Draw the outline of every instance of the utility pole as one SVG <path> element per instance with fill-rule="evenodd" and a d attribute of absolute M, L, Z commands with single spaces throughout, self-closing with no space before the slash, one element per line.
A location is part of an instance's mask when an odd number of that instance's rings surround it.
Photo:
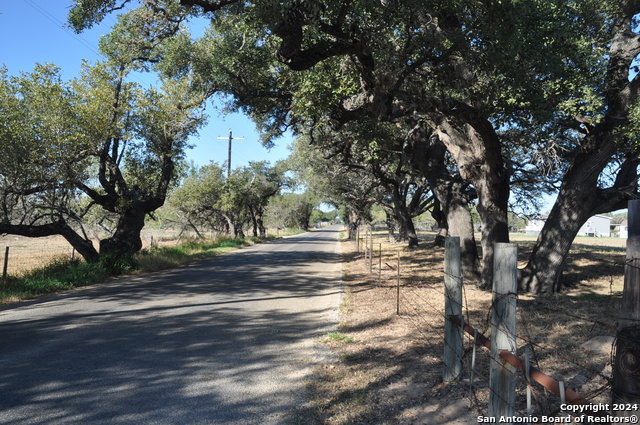
<path fill-rule="evenodd" d="M 238 138 L 233 138 L 232 131 L 233 130 L 229 129 L 228 144 L 228 161 L 227 165 L 228 170 L 227 175 L 227 179 L 228 181 L 230 177 L 231 167 L 231 161 L 232 145 L 232 141 L 235 140 L 244 140 L 244 137 Z M 223 140 L 227 139 L 223 137 L 218 137 L 218 139 Z"/>

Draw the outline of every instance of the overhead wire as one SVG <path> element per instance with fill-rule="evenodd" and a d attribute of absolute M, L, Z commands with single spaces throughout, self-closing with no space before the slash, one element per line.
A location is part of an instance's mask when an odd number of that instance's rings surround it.
<path fill-rule="evenodd" d="M 83 37 L 78 34 L 76 34 L 67 27 L 66 27 L 64 23 L 58 20 L 54 15 L 32 0 L 22 0 L 27 4 L 59 28 L 70 36 L 75 40 L 93 53 L 100 56 L 101 54 L 98 48 L 96 47 L 90 42 Z"/>
<path fill-rule="evenodd" d="M 77 34 L 68 27 L 64 22 L 60 21 L 57 17 L 42 6 L 33 0 L 22 0 L 27 4 L 61 30 L 67 34 L 93 54 L 100 57 L 103 56 L 98 47 L 81 35 Z M 214 135 L 212 130 L 204 127 L 198 132 L 201 140 L 209 140 L 218 143 L 217 137 L 224 133 L 223 131 L 218 135 Z M 247 157 L 242 150 L 237 150 L 233 152 L 233 158 L 239 159 L 246 163 L 256 160 Z M 141 84 L 146 84 L 136 74 L 132 74 L 132 79 Z M 226 146 L 224 141 L 220 141 L 220 152 L 226 153 Z M 109 15 L 107 17 L 114 23 L 118 23 L 114 18 Z M 127 10 L 131 10 L 130 6 L 125 6 Z M 252 142 L 260 142 L 257 140 L 248 142 Z"/>

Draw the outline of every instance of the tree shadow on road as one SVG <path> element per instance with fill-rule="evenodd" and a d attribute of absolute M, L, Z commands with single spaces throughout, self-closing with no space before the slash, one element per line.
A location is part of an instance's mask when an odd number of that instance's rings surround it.
<path fill-rule="evenodd" d="M 105 284 L 4 307 L 0 311 L 0 423 L 87 424 L 149 423 L 212 424 L 282 423 L 284 414 L 292 408 L 292 399 L 300 398 L 306 373 L 316 360 L 312 342 L 336 324 L 327 319 L 337 308 L 339 270 L 334 273 L 330 267 L 341 262 L 339 254 L 319 250 L 262 252 L 246 249 L 230 256 L 224 255 L 162 272 L 116 280 Z M 322 301 L 313 308 L 304 309 L 305 300 Z"/>

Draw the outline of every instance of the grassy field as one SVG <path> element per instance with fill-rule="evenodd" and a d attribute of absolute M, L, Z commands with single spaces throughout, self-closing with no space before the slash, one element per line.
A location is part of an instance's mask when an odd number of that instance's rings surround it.
<path fill-rule="evenodd" d="M 18 277 L 35 269 L 41 268 L 55 261 L 59 262 L 77 256 L 73 252 L 71 245 L 61 236 L 54 236 L 38 238 L 30 238 L 13 235 L 0 235 L 0 264 L 4 265 L 5 254 L 7 246 L 9 250 L 7 269 L 8 275 Z M 178 230 L 153 230 L 145 229 L 142 234 L 143 250 L 148 250 L 152 244 L 156 247 L 174 247 L 189 241 L 193 241 L 195 236 L 191 233 L 180 236 Z M 271 238 L 300 233 L 296 230 L 288 229 L 282 230 L 270 229 L 267 234 Z M 212 241 L 219 237 L 213 234 L 205 234 L 205 240 Z M 98 247 L 98 241 L 94 240 L 94 246 Z"/>
<path fill-rule="evenodd" d="M 10 303 L 54 292 L 97 283 L 115 276 L 126 274 L 141 274 L 171 268 L 195 260 L 216 255 L 256 243 L 262 240 L 252 238 L 234 239 L 224 237 L 208 240 L 177 242 L 155 237 L 153 242 L 133 257 L 115 261 L 103 257 L 98 263 L 87 263 L 78 258 L 71 258 L 69 246 L 58 238 L 41 238 L 36 240 L 18 239 L 16 244 L 10 248 L 9 265 L 13 264 L 6 280 L 0 283 L 0 304 Z M 14 254 L 21 249 L 24 251 L 22 256 Z"/>
<path fill-rule="evenodd" d="M 0 249 L 2 256 L 0 261 L 3 265 L 7 246 L 9 250 L 7 269 L 8 275 L 18 277 L 35 269 L 41 268 L 55 261 L 62 261 L 77 256 L 73 251 L 72 247 L 62 236 L 53 236 L 37 238 L 31 238 L 13 235 L 1 235 L 0 240 Z M 147 231 L 142 234 L 143 249 L 149 249 L 152 239 L 155 246 L 174 246 L 178 240 L 178 232 L 172 231 Z M 99 245 L 97 239 L 93 246 Z"/>

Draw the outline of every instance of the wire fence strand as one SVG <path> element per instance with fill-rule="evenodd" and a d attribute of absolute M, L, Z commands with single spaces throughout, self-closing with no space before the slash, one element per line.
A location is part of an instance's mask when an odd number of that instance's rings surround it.
<path fill-rule="evenodd" d="M 538 322 L 549 322 L 542 316 L 546 311 L 549 316 L 564 317 L 573 322 L 578 321 L 583 327 L 588 323 L 592 330 L 596 327 L 610 334 L 616 328 L 599 318 L 591 318 L 571 310 L 542 306 L 525 299 L 522 307 L 517 293 L 499 294 L 497 298 L 515 297 L 518 308 L 518 330 L 513 336 L 518 343 L 510 347 L 513 358 L 509 359 L 516 364 L 510 372 L 516 380 L 516 415 L 527 416 L 526 389 L 530 387 L 534 416 L 563 414 L 560 410 L 559 390 L 555 386 L 553 391 L 532 380 L 528 380 L 525 372 L 524 361 L 517 357 L 524 355 L 524 346 L 531 349 L 531 365 L 534 375 L 540 375 L 544 366 L 548 367 L 551 361 L 562 362 L 552 369 L 553 381 L 573 382 L 585 390 L 579 394 L 570 388 L 566 389 L 570 402 L 589 403 L 605 402 L 611 379 L 611 354 L 599 364 L 586 352 L 579 347 L 588 340 L 589 334 L 585 332 L 585 337 L 576 341 L 571 348 L 558 347 L 557 337 L 553 342 L 541 340 L 539 329 L 535 337 L 530 327 L 541 327 L 536 322 L 536 317 L 545 319 Z M 400 270 L 401 280 L 399 298 L 401 317 L 409 323 L 431 351 L 436 351 L 439 344 L 443 349 L 446 344 L 444 332 L 444 321 L 450 319 L 445 316 L 444 309 L 446 294 L 444 286 L 445 271 L 441 269 L 441 279 L 437 282 L 433 279 L 421 279 L 412 268 L 403 264 Z M 488 362 L 497 362 L 488 355 L 478 350 L 476 364 L 472 365 L 472 356 L 474 345 L 479 345 L 471 333 L 464 335 L 463 371 L 469 387 L 468 393 L 474 407 L 482 411 L 487 408 L 481 405 L 492 390 L 488 388 Z M 478 335 L 484 335 L 489 328 L 494 301 L 490 300 L 491 293 L 485 293 L 484 301 L 477 301 L 478 288 L 462 284 L 463 319 L 465 327 L 479 328 Z M 381 253 L 380 263 L 382 268 L 374 273 L 380 277 L 379 286 L 391 286 L 397 272 L 391 253 Z M 446 276 L 462 281 L 463 276 Z M 623 263 L 615 262 L 616 266 L 625 267 Z M 471 288 L 474 293 L 472 297 L 468 292 Z M 473 372 L 473 385 L 469 378 Z M 504 328 L 502 321 L 497 326 Z M 369 264 L 373 261 L 368 257 Z M 500 394 L 493 395 L 502 398 Z"/>

